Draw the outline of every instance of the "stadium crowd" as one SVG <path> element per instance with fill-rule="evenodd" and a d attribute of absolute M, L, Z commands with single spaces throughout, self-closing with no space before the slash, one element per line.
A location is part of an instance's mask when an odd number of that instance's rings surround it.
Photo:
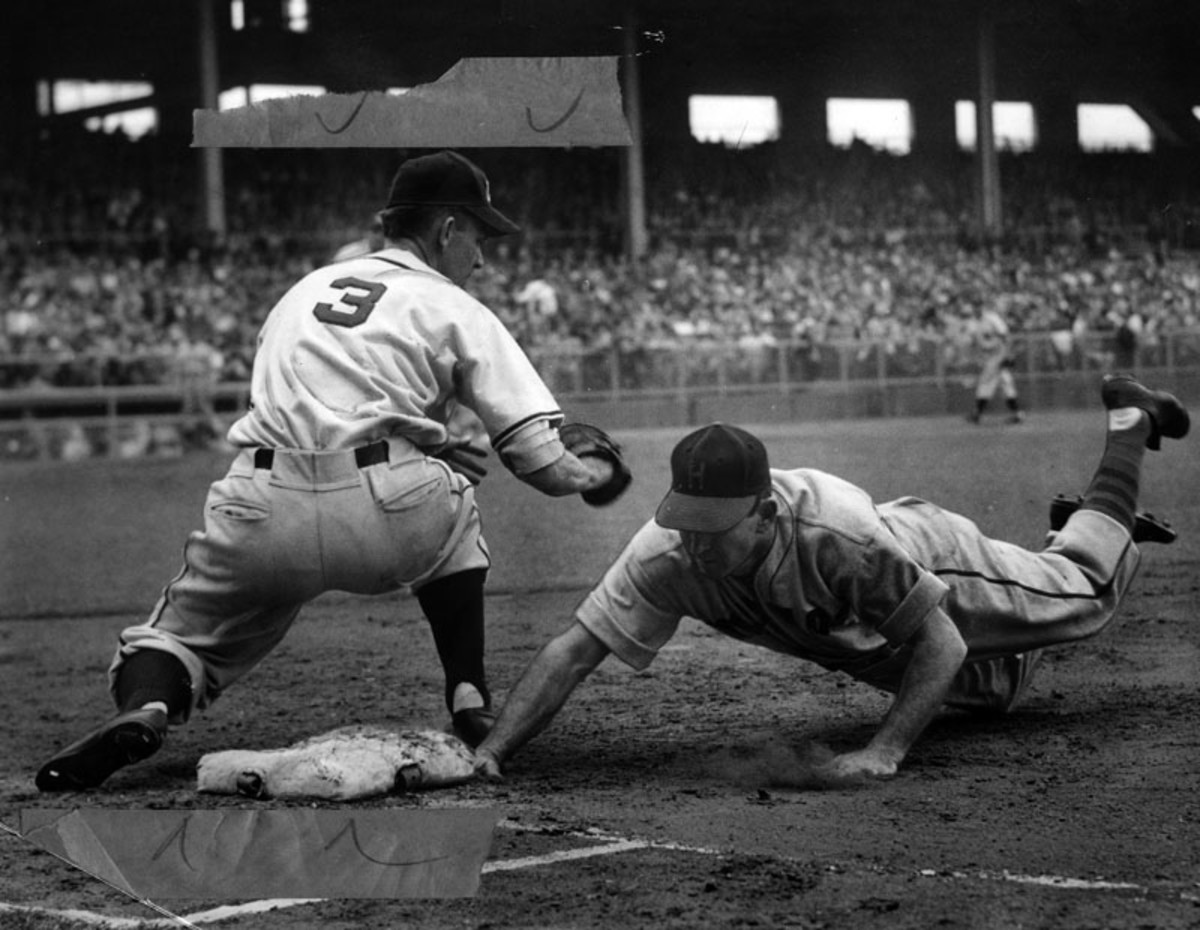
<path fill-rule="evenodd" d="M 1163 331 L 1200 326 L 1200 263 L 1197 259 L 1200 180 L 1164 157 L 1134 154 L 1092 155 L 1055 161 L 1011 154 L 1004 159 L 1006 237 L 984 244 L 974 230 L 969 160 L 929 176 L 904 159 L 857 146 L 791 159 L 765 145 L 743 153 L 698 143 L 663 170 L 651 168 L 647 186 L 649 251 L 635 262 L 623 253 L 615 151 L 479 154 L 494 181 L 494 197 L 526 227 L 523 235 L 489 245 L 488 265 L 468 286 L 535 356 L 680 348 L 702 342 L 753 352 L 785 342 L 805 351 L 840 342 L 867 341 L 893 348 L 926 341 L 960 352 L 976 307 L 999 308 L 1016 332 L 1058 334 L 1054 346 L 1068 352 L 1082 333 L 1103 332 L 1147 342 Z M 91 134 L 61 141 L 35 164 L 0 172 L 0 388 L 160 383 L 200 369 L 221 382 L 247 380 L 256 332 L 275 299 L 307 269 L 330 260 L 339 247 L 363 235 L 397 158 L 341 152 L 228 152 L 228 233 L 220 242 L 195 234 L 194 166 L 165 157 L 149 143 Z"/>

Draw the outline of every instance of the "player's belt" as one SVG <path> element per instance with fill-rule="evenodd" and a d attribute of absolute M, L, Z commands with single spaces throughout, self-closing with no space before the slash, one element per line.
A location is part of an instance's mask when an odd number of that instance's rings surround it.
<path fill-rule="evenodd" d="M 389 447 L 386 441 L 382 440 L 372 444 L 356 448 L 353 453 L 358 468 L 365 468 L 377 464 L 389 462 Z M 254 465 L 256 469 L 271 469 L 274 462 L 275 450 L 268 448 L 260 448 L 255 451 L 254 458 Z"/>

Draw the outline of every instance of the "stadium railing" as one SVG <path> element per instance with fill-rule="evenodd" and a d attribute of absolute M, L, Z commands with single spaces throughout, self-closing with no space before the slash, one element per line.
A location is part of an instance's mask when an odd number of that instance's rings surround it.
<path fill-rule="evenodd" d="M 922 384 L 940 387 L 975 376 L 979 361 L 971 350 L 934 336 L 916 335 L 904 339 L 863 341 L 846 339 L 812 343 L 801 340 L 740 342 L 697 339 L 598 349 L 533 349 L 529 353 L 553 392 L 564 397 L 621 399 L 641 395 L 695 392 L 722 393 L 773 388 L 783 393 L 820 385 L 835 388 L 857 385 Z M 1177 369 L 1200 369 L 1200 329 L 1155 333 L 1126 348 L 1118 345 L 1112 332 L 1100 332 L 1078 335 L 1048 333 L 1026 334 L 1013 338 L 1011 355 L 1014 374 L 1028 380 L 1092 371 L 1156 369 L 1170 375 Z"/>
<path fill-rule="evenodd" d="M 778 417 L 889 415 L 943 413 L 960 409 L 977 369 L 977 359 L 966 349 L 938 338 L 919 335 L 896 341 L 763 342 L 698 340 L 592 349 L 531 349 L 529 354 L 553 392 L 569 411 L 590 406 L 615 426 L 691 424 L 727 409 L 742 417 L 773 411 Z M 0 391 L 0 458 L 130 457 L 158 452 L 166 454 L 216 438 L 249 404 L 248 382 L 180 383 L 16 388 Z M 1082 388 L 1104 372 L 1114 370 L 1149 373 L 1167 382 L 1200 383 L 1200 328 L 1145 335 L 1136 346 L 1120 346 L 1111 332 L 1095 332 L 1081 336 L 1047 333 L 1018 335 L 1012 343 L 1012 367 L 1026 401 L 1045 407 L 1073 403 L 1073 385 Z M 0 370 L 29 363 L 27 359 L 0 358 Z M 53 377 L 53 369 L 43 362 L 39 370 Z"/>

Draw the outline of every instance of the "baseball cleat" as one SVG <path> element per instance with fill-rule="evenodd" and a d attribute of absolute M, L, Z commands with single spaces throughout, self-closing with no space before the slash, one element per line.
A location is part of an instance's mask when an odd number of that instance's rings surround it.
<path fill-rule="evenodd" d="M 121 713 L 81 739 L 65 748 L 38 770 L 35 781 L 39 791 L 80 791 L 98 786 L 119 768 L 148 758 L 160 748 L 166 736 L 168 722 L 166 713 L 156 708 L 143 708 Z"/>
<path fill-rule="evenodd" d="M 1158 519 L 1153 515 L 1143 511 L 1136 514 L 1132 537 L 1134 542 L 1152 542 L 1169 545 L 1177 539 L 1177 533 L 1167 521 Z M 1078 510 L 1082 503 L 1082 496 L 1060 494 L 1053 499 L 1050 506 L 1050 527 L 1052 531 L 1059 531 L 1072 514 Z"/>
<path fill-rule="evenodd" d="M 1151 433 L 1146 442 L 1147 449 L 1160 450 L 1162 437 L 1177 439 L 1184 437 L 1188 432 L 1190 425 L 1190 416 L 1180 401 L 1169 392 L 1148 389 L 1130 375 L 1121 374 L 1104 376 L 1100 395 L 1107 410 L 1131 407 L 1141 409 L 1149 415 L 1151 422 Z"/>
<path fill-rule="evenodd" d="M 452 733 L 473 749 L 486 737 L 494 725 L 496 716 L 490 706 L 490 702 L 475 684 L 464 681 L 457 684 L 454 690 L 452 700 Z"/>
<path fill-rule="evenodd" d="M 490 708 L 481 707 L 461 710 L 452 714 L 452 726 L 454 734 L 468 746 L 473 749 L 481 743 L 491 730 L 495 723 L 496 715 Z"/>

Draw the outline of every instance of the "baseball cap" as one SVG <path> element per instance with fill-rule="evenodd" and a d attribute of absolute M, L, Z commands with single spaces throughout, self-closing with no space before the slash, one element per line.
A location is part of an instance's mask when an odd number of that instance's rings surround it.
<path fill-rule="evenodd" d="M 448 150 L 411 159 L 401 164 L 393 180 L 385 210 L 402 206 L 425 205 L 458 207 L 472 214 L 493 235 L 504 235 L 518 232 L 520 227 L 492 206 L 488 179 L 483 171 L 471 161 L 455 152 Z"/>
<path fill-rule="evenodd" d="M 671 455 L 672 487 L 658 508 L 655 517 L 657 523 L 665 528 L 695 532 L 719 533 L 729 529 L 749 514 L 753 503 L 772 485 L 766 449 L 756 437 L 736 427 L 715 423 L 688 435 L 676 445 Z"/>

